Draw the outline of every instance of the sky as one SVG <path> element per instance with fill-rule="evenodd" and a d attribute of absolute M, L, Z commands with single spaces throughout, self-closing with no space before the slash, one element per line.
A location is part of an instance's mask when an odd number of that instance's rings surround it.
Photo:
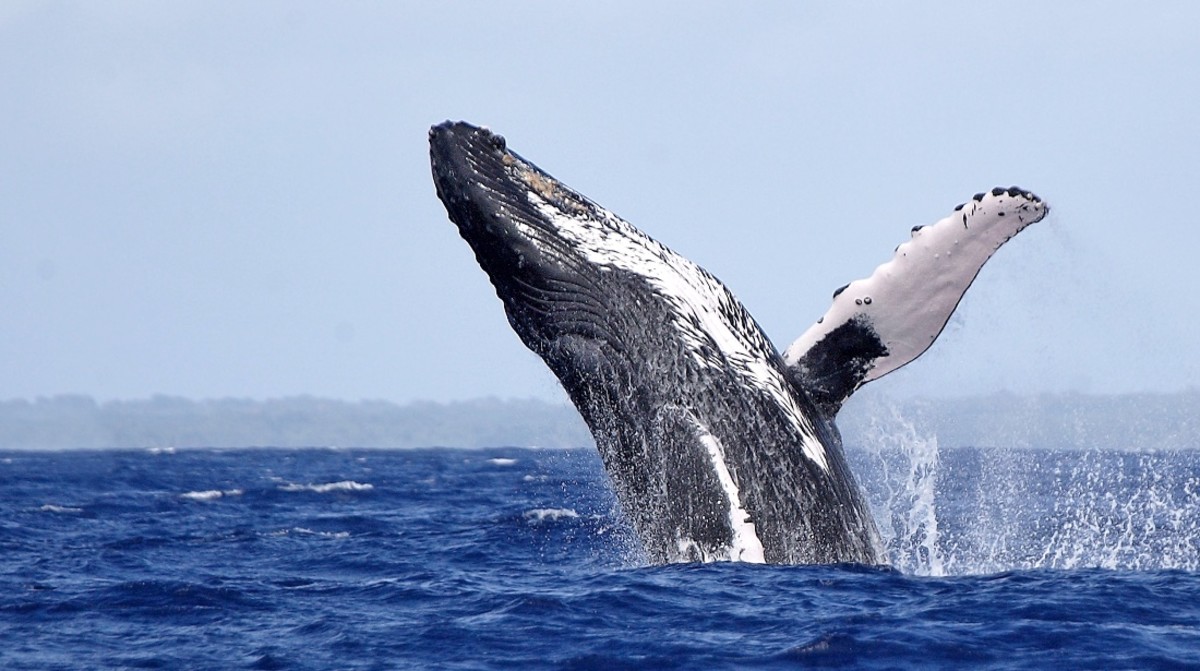
<path fill-rule="evenodd" d="M 435 197 L 428 166 L 427 128 L 445 119 L 466 120 L 505 134 L 510 148 L 722 278 L 782 349 L 828 309 L 832 291 L 885 262 L 913 225 L 933 223 L 977 191 L 1017 184 L 1050 201 L 1053 213 L 1003 247 L 982 271 L 943 335 L 923 358 L 876 384 L 896 395 L 955 396 L 996 392 L 1170 392 L 1193 387 L 1200 378 L 1200 288 L 1195 277 L 1200 211 L 1188 204 L 1200 181 L 1200 2 L 833 3 L 561 3 L 56 2 L 5 0 L 0 15 L 0 400 L 82 393 L 103 400 L 171 396 L 262 399 L 305 394 L 349 400 L 448 401 L 488 396 L 566 400 L 552 375 L 510 330 L 497 297 Z"/>

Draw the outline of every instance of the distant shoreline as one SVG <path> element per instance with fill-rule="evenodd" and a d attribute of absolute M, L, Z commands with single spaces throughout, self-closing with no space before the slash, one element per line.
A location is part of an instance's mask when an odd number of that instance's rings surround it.
<path fill-rule="evenodd" d="M 143 400 L 98 402 L 86 396 L 72 395 L 33 400 L 0 401 L 0 449 L 28 449 L 240 447 L 314 447 L 329 446 L 395 448 L 440 446 L 479 447 L 500 445 L 591 446 L 591 436 L 573 408 L 536 400 L 502 400 L 491 398 L 449 403 L 418 402 L 402 405 L 381 401 L 351 402 L 305 396 L 261 401 L 241 399 L 192 400 L 162 395 Z"/>
<path fill-rule="evenodd" d="M 192 400 L 160 395 L 148 399 L 98 402 L 84 395 L 65 395 L 46 398 L 0 401 L 0 451 L 138 448 L 340 447 L 345 448 L 493 447 L 502 446 L 562 448 L 592 446 L 592 437 L 576 411 L 568 405 L 530 399 L 485 398 L 447 403 L 421 401 L 402 405 L 384 401 L 352 402 L 304 396 L 260 401 L 243 399 Z M 936 440 L 944 448 L 968 446 L 1126 450 L 1193 449 L 1200 446 L 1200 390 L 1155 394 L 1096 395 L 1073 393 L 1026 395 L 1003 393 L 952 399 L 891 399 L 867 390 L 853 397 L 838 421 L 845 443 L 850 449 L 903 439 Z"/>

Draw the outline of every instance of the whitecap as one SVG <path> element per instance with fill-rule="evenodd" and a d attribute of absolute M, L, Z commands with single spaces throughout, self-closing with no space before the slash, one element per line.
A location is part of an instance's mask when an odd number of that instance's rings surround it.
<path fill-rule="evenodd" d="M 327 532 L 317 531 L 303 527 L 293 527 L 291 530 L 283 532 L 284 534 L 295 533 L 301 535 L 310 535 L 328 538 L 341 539 L 348 538 L 351 534 L 345 531 L 335 532 Z"/>
<path fill-rule="evenodd" d="M 510 466 L 515 464 L 518 460 L 511 458 L 504 458 L 496 457 L 488 460 L 488 462 L 494 465 L 501 466 Z"/>
<path fill-rule="evenodd" d="M 167 454 L 176 454 L 176 447 L 155 447 L 153 448 L 148 448 L 147 452 L 154 455 Z"/>
<path fill-rule="evenodd" d="M 243 490 L 239 489 L 233 489 L 229 490 L 213 490 L 191 491 L 180 495 L 180 498 L 198 501 L 212 501 L 227 496 L 239 496 L 243 494 Z"/>
<path fill-rule="evenodd" d="M 579 514 L 572 509 L 566 508 L 540 508 L 526 511 L 524 514 L 524 518 L 531 523 L 539 523 L 547 521 L 554 521 L 562 519 L 567 519 L 578 518 Z"/>
<path fill-rule="evenodd" d="M 219 490 L 205 490 L 203 491 L 191 491 L 180 495 L 181 498 L 198 501 L 209 501 L 221 498 L 224 494 Z"/>
<path fill-rule="evenodd" d="M 53 504 L 45 504 L 39 508 L 40 511 L 45 512 L 62 513 L 75 514 L 84 512 L 82 508 L 65 506 L 61 506 Z"/>
<path fill-rule="evenodd" d="M 339 491 L 353 492 L 354 491 L 370 491 L 375 487 L 369 483 L 361 483 L 354 481 L 346 480 L 336 482 L 320 484 L 302 484 L 290 483 L 279 487 L 280 491 L 291 492 L 309 491 L 317 493 L 325 493 Z"/>

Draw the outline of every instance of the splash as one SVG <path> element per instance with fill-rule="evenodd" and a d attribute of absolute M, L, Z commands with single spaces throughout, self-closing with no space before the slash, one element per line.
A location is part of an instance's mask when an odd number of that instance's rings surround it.
<path fill-rule="evenodd" d="M 872 476 L 867 483 L 868 500 L 879 529 L 889 563 L 903 572 L 918 575 L 945 575 L 945 563 L 939 541 L 936 482 L 939 458 L 937 436 L 919 434 L 913 422 L 903 417 L 897 407 L 889 406 L 873 414 L 866 435 L 866 447 L 874 468 L 868 471 Z"/>
<path fill-rule="evenodd" d="M 872 507 L 891 564 L 907 574 L 934 576 L 995 573 L 1009 570 L 1102 568 L 1117 570 L 1200 570 L 1200 452 L 1131 452 L 1072 449 L 958 448 L 940 450 L 936 435 L 925 431 L 894 404 L 874 403 L 868 428 L 863 432 L 855 466 Z"/>
<path fill-rule="evenodd" d="M 1063 521 L 1049 536 L 1035 565 L 1067 569 L 1092 566 L 1110 569 L 1181 569 L 1194 571 L 1200 568 L 1200 474 L 1183 474 L 1172 453 L 1126 454 L 1114 461 L 1099 453 L 1084 453 L 1071 468 L 1071 475 L 1066 481 L 1067 495 L 1055 499 L 1054 516 Z"/>

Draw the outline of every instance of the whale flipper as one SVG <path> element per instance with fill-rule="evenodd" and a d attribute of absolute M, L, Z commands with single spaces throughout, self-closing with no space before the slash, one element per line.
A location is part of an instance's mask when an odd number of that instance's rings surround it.
<path fill-rule="evenodd" d="M 898 247 L 892 260 L 878 266 L 870 277 L 857 280 L 835 291 L 832 307 L 784 352 L 784 360 L 798 380 L 828 414 L 835 415 L 845 400 L 859 387 L 909 363 L 927 350 L 938 336 L 985 262 L 1007 241 L 1029 225 L 1040 221 L 1050 209 L 1038 196 L 1016 187 L 998 188 L 979 194 L 933 225 L 913 228 L 911 239 Z"/>
<path fill-rule="evenodd" d="M 880 562 L 878 537 L 867 506 L 846 465 L 836 428 L 793 378 L 776 350 L 741 304 L 715 277 L 569 188 L 508 149 L 502 137 L 463 123 L 444 123 L 430 130 L 431 159 L 437 194 L 493 284 L 516 334 L 552 368 L 590 428 L 619 499 L 653 562 L 735 560 L 785 563 Z"/>

